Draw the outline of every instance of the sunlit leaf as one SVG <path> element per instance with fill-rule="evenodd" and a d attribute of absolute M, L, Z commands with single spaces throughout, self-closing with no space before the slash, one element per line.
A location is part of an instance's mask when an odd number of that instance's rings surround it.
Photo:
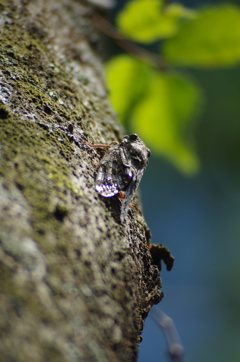
<path fill-rule="evenodd" d="M 169 159 L 180 169 L 184 172 L 190 174 L 195 173 L 199 167 L 199 162 L 197 157 L 191 146 L 187 141 L 187 133 L 189 124 L 193 121 L 200 104 L 201 96 L 198 87 L 188 79 L 178 74 L 162 74 L 153 72 L 149 81 L 149 94 L 136 106 L 132 116 L 132 128 L 148 145 L 154 151 L 163 155 Z"/>
<path fill-rule="evenodd" d="M 196 172 L 199 166 L 198 160 L 193 150 L 187 141 L 188 137 L 189 126 L 193 121 L 200 104 L 201 98 L 200 92 L 198 88 L 194 83 L 184 76 L 177 73 L 161 73 L 153 69 L 147 65 L 126 55 L 122 55 L 114 58 L 107 64 L 107 77 L 110 90 L 110 96 L 113 107 L 122 120 L 131 119 L 131 129 L 141 137 L 153 151 L 166 157 L 184 172 L 190 174 Z"/>
<path fill-rule="evenodd" d="M 110 101 L 118 115 L 118 118 L 123 122 L 126 117 L 127 113 L 134 103 L 144 90 L 144 85 L 146 81 L 147 73 L 147 66 L 144 64 L 127 55 L 121 55 L 111 59 L 107 64 L 105 68 L 106 70 L 107 81 L 110 89 Z"/>
<path fill-rule="evenodd" d="M 209 7 L 198 12 L 198 17 L 194 20 L 187 21 L 182 24 L 177 34 L 172 38 L 165 41 L 162 50 L 165 59 L 173 64 L 180 65 L 194 66 L 213 67 L 228 66 L 240 62 L 240 8 L 233 5 L 225 5 L 218 7 Z"/>
<path fill-rule="evenodd" d="M 121 32 L 127 37 L 135 41 L 146 43 L 149 43 L 157 40 L 160 38 L 165 38 L 171 36 L 177 32 L 179 24 L 182 19 L 186 19 L 194 17 L 194 12 L 188 9 L 177 3 L 166 6 L 163 6 L 164 2 L 160 0 L 134 0 L 129 2 L 128 2 L 124 9 L 119 14 L 117 18 L 117 25 Z"/>
<path fill-rule="evenodd" d="M 180 4 L 176 3 L 173 3 L 168 5 L 163 8 L 163 12 L 164 12 L 166 16 L 173 17 L 181 19 L 192 19 L 196 18 L 197 14 L 197 11 L 194 11 L 185 7 Z"/>

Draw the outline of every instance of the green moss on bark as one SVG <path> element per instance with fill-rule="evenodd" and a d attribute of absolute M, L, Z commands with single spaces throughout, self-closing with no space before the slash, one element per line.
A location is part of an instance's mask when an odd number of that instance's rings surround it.
<path fill-rule="evenodd" d="M 0 47 L 0 75 L 1 79 L 0 102 L 0 267 L 1 274 L 0 333 L 0 350 L 5 361 L 13 360 L 42 362 L 47 360 L 62 361 L 136 361 L 138 338 L 147 312 L 159 296 L 160 279 L 148 250 L 145 224 L 137 202 L 129 212 L 126 223 L 122 225 L 113 217 L 114 213 L 110 204 L 98 197 L 94 189 L 94 176 L 100 157 L 96 150 L 84 145 L 83 141 L 108 143 L 121 137 L 120 130 L 109 107 L 102 68 L 99 58 L 92 49 L 91 38 L 91 26 L 83 14 L 88 14 L 80 1 L 38 0 L 24 2 L 0 0 L 3 29 Z"/>

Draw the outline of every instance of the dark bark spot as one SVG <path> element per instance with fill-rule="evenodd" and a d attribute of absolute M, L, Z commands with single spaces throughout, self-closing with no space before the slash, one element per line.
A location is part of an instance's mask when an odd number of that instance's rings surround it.
<path fill-rule="evenodd" d="M 5 107 L 0 107 L 0 119 L 4 119 L 2 120 L 6 119 L 10 117 L 10 115 L 8 111 Z"/>
<path fill-rule="evenodd" d="M 64 205 L 60 205 L 58 204 L 55 209 L 54 213 L 53 213 L 57 220 L 62 221 L 63 221 L 66 216 L 68 215 L 69 211 Z"/>
<path fill-rule="evenodd" d="M 44 105 L 44 108 L 43 109 L 46 114 L 51 115 L 52 114 L 52 110 L 51 109 L 48 105 Z"/>

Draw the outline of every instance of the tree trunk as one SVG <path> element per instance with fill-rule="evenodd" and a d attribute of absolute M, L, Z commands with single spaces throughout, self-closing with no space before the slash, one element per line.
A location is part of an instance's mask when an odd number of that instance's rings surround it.
<path fill-rule="evenodd" d="M 105 201 L 99 197 L 94 188 L 94 179 L 101 154 L 83 142 L 108 143 L 121 140 L 122 134 L 109 105 L 101 62 L 96 51 L 96 35 L 90 23 L 91 11 L 87 2 L 70 0 L 0 0 L 1 29 L 0 80 L 0 228 L 0 349 L 1 361 L 33 362 L 58 361 L 135 361 L 144 319 L 152 305 L 161 299 L 160 279 L 157 267 L 153 262 L 148 248 L 149 234 L 136 197 L 123 225 L 118 218 L 118 202 Z"/>

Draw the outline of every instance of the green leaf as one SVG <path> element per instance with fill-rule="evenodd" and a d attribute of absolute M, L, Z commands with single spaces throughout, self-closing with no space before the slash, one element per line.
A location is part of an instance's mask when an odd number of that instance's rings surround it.
<path fill-rule="evenodd" d="M 145 90 L 145 85 L 147 74 L 147 65 L 127 55 L 121 55 L 113 58 L 107 63 L 105 68 L 106 72 L 107 81 L 110 89 L 110 100 L 112 105 L 114 109 L 117 113 L 119 118 L 123 123 L 126 118 L 127 114 L 134 103 Z"/>
<path fill-rule="evenodd" d="M 114 58 L 107 64 L 106 68 L 108 81 L 110 88 L 110 96 L 112 104 L 122 121 L 130 118 L 132 131 L 140 136 L 154 152 L 163 155 L 170 160 L 180 169 L 184 172 L 190 174 L 198 171 L 199 163 L 197 157 L 187 141 L 187 133 L 199 107 L 201 99 L 200 91 L 194 83 L 182 75 L 175 73 L 161 73 L 152 69 L 151 67 L 126 55 L 122 55 Z"/>
<path fill-rule="evenodd" d="M 198 170 L 199 166 L 198 158 L 190 145 L 186 140 L 187 132 L 190 124 L 193 120 L 200 105 L 201 101 L 201 96 L 198 87 L 190 80 L 178 74 L 161 74 L 156 72 L 152 72 L 149 82 L 149 93 L 134 109 L 132 117 L 132 128 L 147 144 L 153 151 L 163 155 L 170 160 L 182 171 L 188 174 L 193 174 Z"/>
<path fill-rule="evenodd" d="M 240 8 L 232 5 L 225 5 L 218 7 L 209 7 L 199 11 L 196 19 L 183 23 L 178 32 L 174 37 L 165 41 L 162 50 L 165 59 L 173 64 L 177 65 L 213 67 L 229 66 L 240 62 Z"/>
<path fill-rule="evenodd" d="M 163 6 L 164 1 L 158 0 L 133 0 L 128 3 L 121 13 L 120 12 L 117 18 L 117 24 L 119 29 L 126 37 L 138 42 L 148 43 L 171 36 L 177 32 L 181 19 L 186 19 L 194 17 L 194 12 L 185 8 L 179 4 L 172 4 L 168 6 Z"/>

